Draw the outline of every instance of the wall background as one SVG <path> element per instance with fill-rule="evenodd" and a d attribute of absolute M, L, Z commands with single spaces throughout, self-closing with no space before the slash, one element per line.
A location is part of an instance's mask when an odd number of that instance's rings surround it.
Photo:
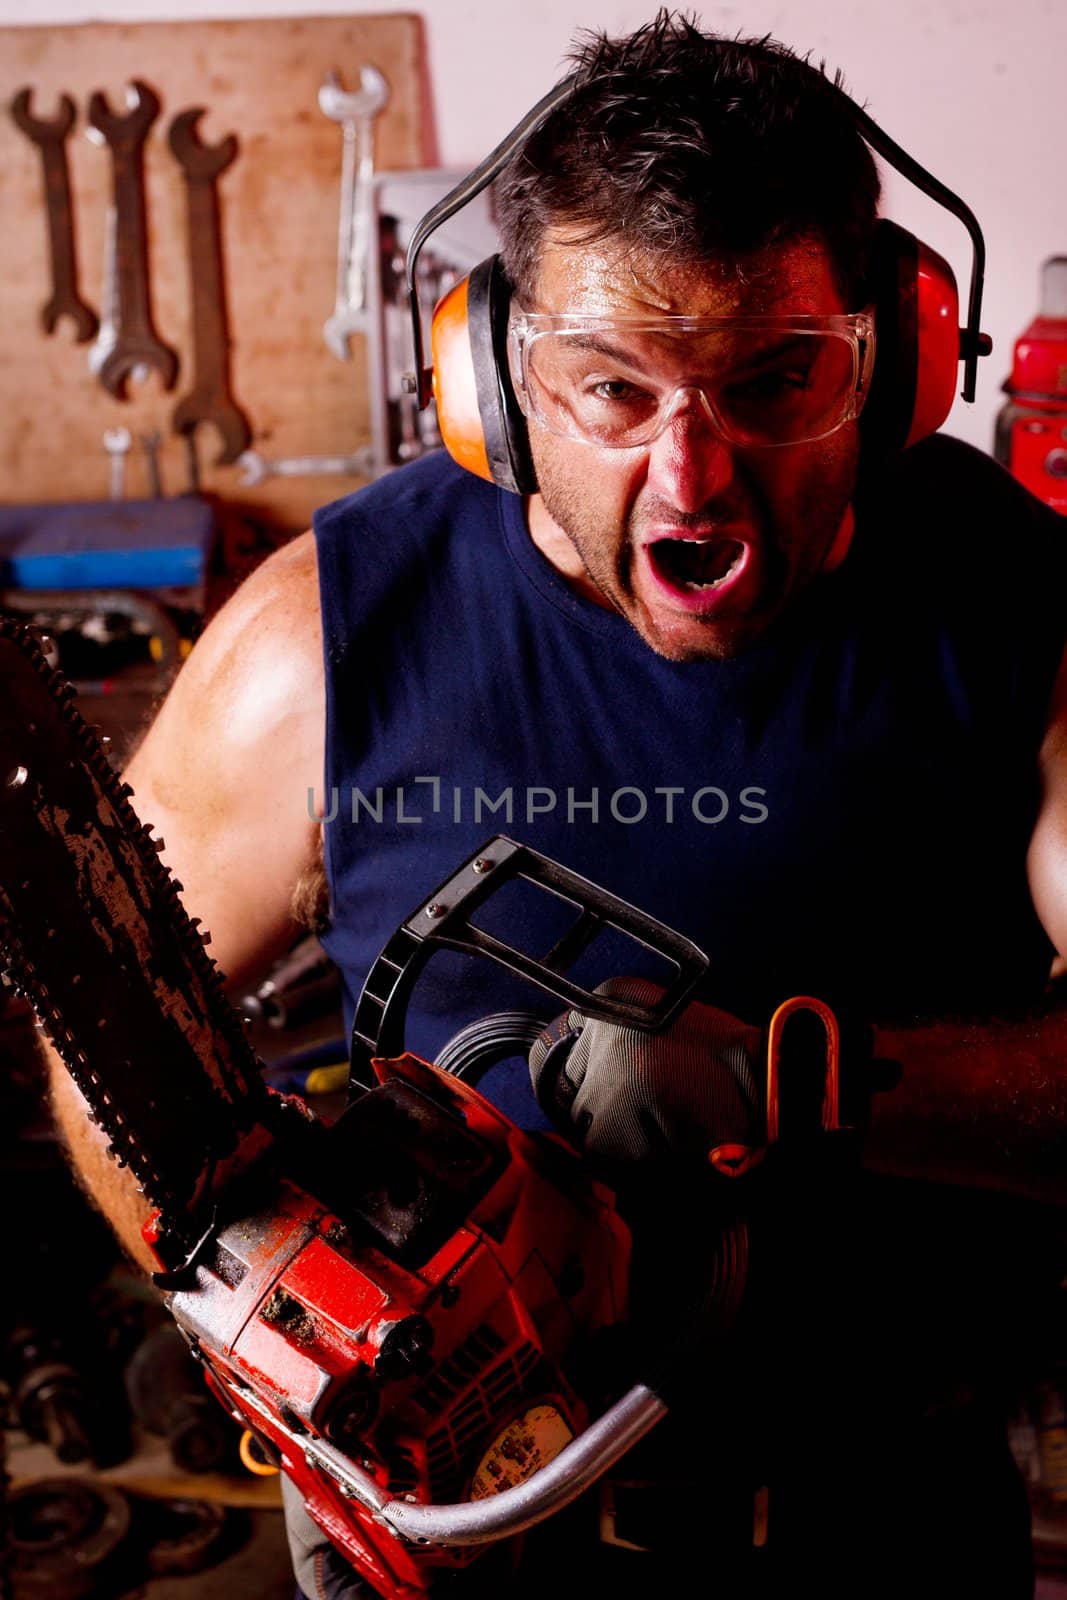
<path fill-rule="evenodd" d="M 844 72 L 849 90 L 894 139 L 969 203 L 984 227 L 988 254 L 983 326 L 994 339 L 994 354 L 981 365 L 976 406 L 955 405 L 947 429 L 988 450 L 1015 339 L 1037 309 L 1037 273 L 1045 256 L 1067 252 L 1067 133 L 1063 111 L 1063 75 L 1067 52 L 1067 6 L 1057 0 L 755 0 L 747 4 L 707 3 L 696 6 L 705 26 L 720 32 L 773 35 Z M 562 58 L 576 24 L 626 31 L 651 16 L 656 0 L 541 0 L 535 9 L 522 0 L 422 0 L 422 5 L 393 5 L 356 0 L 108 0 L 91 6 L 71 0 L 0 0 L 0 24 L 186 20 L 194 18 L 413 12 L 424 19 L 435 148 L 426 155 L 447 164 L 475 163 L 560 74 Z M 950 258 L 964 294 L 970 267 L 966 235 L 959 225 L 890 172 L 885 180 L 885 210 Z"/>

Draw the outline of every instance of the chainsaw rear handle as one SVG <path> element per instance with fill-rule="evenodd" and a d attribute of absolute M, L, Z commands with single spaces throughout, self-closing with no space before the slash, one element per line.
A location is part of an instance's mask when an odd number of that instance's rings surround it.
<path fill-rule="evenodd" d="M 550 994 L 565 1007 L 580 1010 L 585 1016 L 651 1032 L 665 1028 L 690 999 L 708 969 L 708 957 L 696 944 L 658 920 L 524 844 L 495 835 L 417 907 L 387 943 L 370 970 L 356 1006 L 351 1043 L 351 1087 L 357 1094 L 375 1083 L 370 1064 L 375 1057 L 392 1058 L 403 1053 L 407 1005 L 414 985 L 430 957 L 440 948 L 486 957 Z M 575 907 L 575 920 L 540 961 L 471 923 L 472 914 L 506 883 L 518 878 Z M 607 997 L 572 981 L 567 975 L 574 963 L 602 932 L 609 928 L 621 933 L 675 970 L 661 997 L 648 1004 Z"/>

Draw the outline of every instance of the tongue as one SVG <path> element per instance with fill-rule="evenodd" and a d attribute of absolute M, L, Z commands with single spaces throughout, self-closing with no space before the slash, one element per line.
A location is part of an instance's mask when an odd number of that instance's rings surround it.
<path fill-rule="evenodd" d="M 677 583 L 711 584 L 723 578 L 735 563 L 743 548 L 740 543 L 733 541 L 692 542 L 675 539 L 663 539 L 651 546 L 654 556 L 668 578 Z"/>

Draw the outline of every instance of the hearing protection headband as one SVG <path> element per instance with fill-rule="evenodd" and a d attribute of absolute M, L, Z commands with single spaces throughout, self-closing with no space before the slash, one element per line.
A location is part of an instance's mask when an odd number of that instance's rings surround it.
<path fill-rule="evenodd" d="M 572 93 L 579 79 L 575 74 L 552 88 L 478 165 L 419 221 L 407 249 L 406 274 L 415 356 L 415 372 L 405 378 L 405 387 L 417 396 L 419 409 L 424 409 L 433 397 L 432 368 L 425 367 L 422 321 L 415 281 L 415 267 L 425 242 L 439 226 L 484 190 L 509 162 L 525 142 Z M 975 396 L 978 357 L 990 354 L 993 341 L 979 330 L 985 266 L 985 243 L 979 223 L 966 203 L 918 163 L 892 139 L 836 84 L 824 79 L 826 90 L 839 98 L 865 142 L 916 187 L 962 222 L 971 239 L 972 262 L 966 327 L 959 330 L 959 357 L 964 363 L 963 400 L 973 403 Z"/>

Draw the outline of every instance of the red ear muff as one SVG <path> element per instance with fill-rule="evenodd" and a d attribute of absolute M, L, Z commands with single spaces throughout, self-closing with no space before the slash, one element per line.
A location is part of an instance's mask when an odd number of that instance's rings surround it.
<path fill-rule="evenodd" d="M 948 415 L 956 393 L 960 348 L 958 295 L 955 278 L 947 262 L 910 233 L 884 218 L 877 226 L 871 278 L 876 320 L 876 356 L 870 393 L 862 417 L 864 442 L 881 449 L 901 449 L 937 431 Z"/>
<path fill-rule="evenodd" d="M 473 358 L 470 344 L 468 320 L 468 275 L 444 295 L 434 310 L 431 327 L 432 381 L 438 427 L 444 446 L 459 465 L 488 481 L 492 481 L 479 409 Z"/>
<path fill-rule="evenodd" d="M 525 418 L 520 410 L 510 378 L 507 357 L 507 333 L 511 293 L 498 256 L 482 262 L 444 297 L 435 310 L 431 328 L 433 387 L 440 433 L 447 450 L 457 463 L 502 488 L 521 494 L 535 493 L 537 485 L 530 452 Z"/>

